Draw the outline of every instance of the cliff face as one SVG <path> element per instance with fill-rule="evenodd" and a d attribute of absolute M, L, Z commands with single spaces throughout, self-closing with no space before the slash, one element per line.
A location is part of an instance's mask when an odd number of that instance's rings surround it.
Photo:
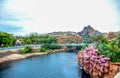
<path fill-rule="evenodd" d="M 79 35 L 75 32 L 67 31 L 69 32 L 57 32 L 49 33 L 49 35 L 59 38 L 58 39 L 57 43 L 59 44 L 70 43 L 78 43 L 79 42 L 80 44 L 81 40 L 81 36 Z"/>
<path fill-rule="evenodd" d="M 96 36 L 102 34 L 102 33 L 96 30 L 89 25 L 85 27 L 84 28 L 81 32 L 79 32 L 77 33 L 81 36 Z"/>

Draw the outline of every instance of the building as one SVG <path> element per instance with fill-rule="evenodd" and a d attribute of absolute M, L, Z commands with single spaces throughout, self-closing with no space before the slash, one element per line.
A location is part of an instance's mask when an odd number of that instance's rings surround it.
<path fill-rule="evenodd" d="M 17 46 L 22 44 L 22 41 L 18 39 L 17 41 L 16 39 L 16 44 Z"/>
<path fill-rule="evenodd" d="M 92 43 L 93 41 L 91 37 L 89 36 L 83 36 L 82 39 L 82 43 Z"/>

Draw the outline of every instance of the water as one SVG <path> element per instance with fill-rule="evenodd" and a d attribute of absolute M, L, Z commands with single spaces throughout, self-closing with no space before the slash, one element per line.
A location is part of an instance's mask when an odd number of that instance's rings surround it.
<path fill-rule="evenodd" d="M 77 54 L 72 52 L 61 52 L 59 53 L 55 53 L 44 55 L 39 56 L 35 57 L 28 58 L 23 60 L 16 61 L 0 66 L 0 78 L 89 78 L 89 76 L 87 76 L 84 72 L 79 69 L 77 61 Z"/>

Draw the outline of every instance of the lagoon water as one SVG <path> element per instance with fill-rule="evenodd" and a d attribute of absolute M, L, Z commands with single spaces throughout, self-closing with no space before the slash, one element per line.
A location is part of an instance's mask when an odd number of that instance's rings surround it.
<path fill-rule="evenodd" d="M 37 56 L 38 57 L 33 57 L 22 60 L 11 62 L 7 64 L 5 64 L 1 66 L 0 67 L 0 78 L 88 78 L 90 77 L 86 75 L 88 74 L 86 74 L 81 70 L 80 69 L 78 66 L 77 57 L 77 53 L 75 52 L 62 52 L 58 53 L 53 53 L 45 55 Z"/>

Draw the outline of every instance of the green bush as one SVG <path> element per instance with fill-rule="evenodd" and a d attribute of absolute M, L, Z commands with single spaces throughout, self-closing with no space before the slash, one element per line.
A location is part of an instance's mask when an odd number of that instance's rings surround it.
<path fill-rule="evenodd" d="M 22 52 L 22 54 L 30 53 L 34 52 L 33 51 L 32 47 L 28 46 L 24 48 Z"/>
<path fill-rule="evenodd" d="M 44 48 L 47 50 L 52 49 L 53 50 L 54 49 L 58 49 L 62 48 L 62 46 L 54 44 L 45 44 L 41 47 Z"/>
<path fill-rule="evenodd" d="M 105 56 L 110 58 L 112 62 L 120 62 L 120 49 L 117 44 L 116 41 L 112 41 L 107 44 L 105 43 L 100 44 L 99 48 L 98 46 L 99 54 L 101 55 L 105 55 Z"/>
<path fill-rule="evenodd" d="M 81 50 L 84 50 L 87 46 L 88 48 L 88 44 L 87 43 L 83 45 L 82 46 Z"/>
<path fill-rule="evenodd" d="M 46 48 L 43 47 L 39 50 L 42 52 L 46 52 Z"/>

